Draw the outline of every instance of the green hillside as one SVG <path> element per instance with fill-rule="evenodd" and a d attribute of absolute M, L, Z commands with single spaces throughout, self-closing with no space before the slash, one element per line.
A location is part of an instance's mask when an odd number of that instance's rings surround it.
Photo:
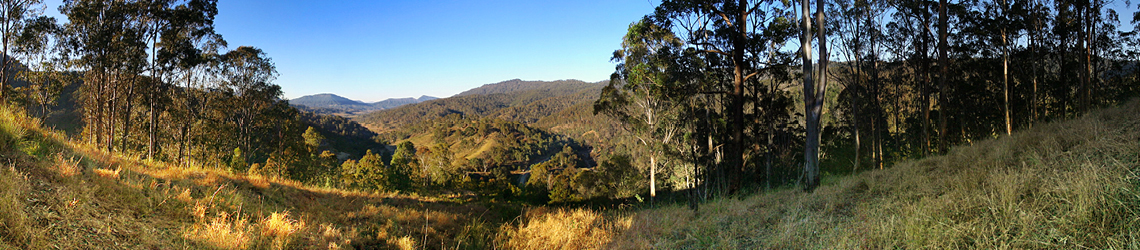
<path fill-rule="evenodd" d="M 457 114 L 465 116 L 494 117 L 516 122 L 531 123 L 574 105 L 594 102 L 604 83 L 589 83 L 573 80 L 565 81 L 537 82 L 508 81 L 501 83 L 488 85 L 467 91 L 453 97 L 433 100 L 411 105 L 407 105 L 387 110 L 382 110 L 358 116 L 355 120 L 380 133 L 401 128 L 408 125 L 445 116 L 449 114 Z"/>
<path fill-rule="evenodd" d="M 497 94 L 526 91 L 529 90 L 544 90 L 554 92 L 564 92 L 562 93 L 572 92 L 595 85 L 604 85 L 606 81 L 595 83 L 590 83 L 578 80 L 537 81 L 526 81 L 518 79 L 503 81 L 498 83 L 488 84 L 456 94 L 455 96 L 484 95 L 493 94 Z"/>

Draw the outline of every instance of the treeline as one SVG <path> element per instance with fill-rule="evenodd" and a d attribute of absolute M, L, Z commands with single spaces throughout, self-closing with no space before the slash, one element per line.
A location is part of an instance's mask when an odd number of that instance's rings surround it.
<path fill-rule="evenodd" d="M 518 200 L 541 204 L 549 203 L 578 202 L 591 199 L 603 199 L 629 197 L 640 192 L 644 187 L 638 171 L 626 156 L 601 155 L 590 146 L 577 141 L 569 136 L 557 134 L 522 123 L 493 117 L 463 116 L 456 113 L 441 118 L 429 119 L 395 130 L 381 133 L 379 137 L 382 141 L 401 142 L 390 159 L 376 153 L 375 161 L 362 159 L 358 162 L 346 162 L 342 167 L 342 173 L 372 173 L 370 174 L 347 174 L 344 181 L 362 189 L 466 190 L 475 192 L 486 198 Z M 389 180 L 385 182 L 357 182 L 363 179 Z M 408 178 L 410 185 L 401 184 L 400 178 Z M 411 169 L 404 174 L 394 169 Z M 406 161 L 397 160 L 402 157 L 411 159 Z M 600 164 L 594 159 L 604 159 Z"/>
<path fill-rule="evenodd" d="M 144 0 L 122 1 L 68 0 L 58 7 L 67 20 L 57 20 L 43 15 L 44 2 L 32 0 L 0 3 L 6 14 L 2 17 L 4 60 L 0 60 L 4 74 L 0 78 L 0 97 L 7 103 L 26 107 L 29 112 L 51 120 L 60 120 L 64 129 L 74 129 L 74 137 L 95 147 L 141 158 L 241 172 L 257 172 L 314 183 L 335 179 L 340 160 L 361 157 L 368 149 L 385 149 L 373 140 L 375 134 L 348 120 L 299 112 L 283 100 L 280 86 L 273 84 L 278 72 L 265 51 L 247 45 L 228 50 L 226 41 L 213 29 L 218 3 L 213 0 Z M 59 117 L 75 116 L 74 120 Z"/>
<path fill-rule="evenodd" d="M 1091 108 L 1118 103 L 1139 93 L 1137 62 L 1140 46 L 1136 30 L 1123 30 L 1117 13 L 1107 1 L 903 0 L 877 1 L 849 0 L 820 0 L 815 2 L 666 0 L 653 12 L 631 26 L 614 58 L 620 64 L 595 105 L 595 111 L 622 121 L 648 153 L 650 180 L 676 180 L 696 197 L 739 190 L 747 186 L 769 187 L 798 183 L 808 190 L 818 185 L 820 171 L 840 173 L 883 167 L 898 160 L 946 152 L 950 146 L 1005 135 L 1042 121 L 1072 118 Z"/>

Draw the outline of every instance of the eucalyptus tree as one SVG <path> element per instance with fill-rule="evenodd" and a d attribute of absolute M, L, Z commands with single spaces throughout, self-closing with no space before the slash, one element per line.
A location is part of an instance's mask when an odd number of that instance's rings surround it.
<path fill-rule="evenodd" d="M 686 65 L 699 64 L 693 50 L 684 50 L 682 41 L 669 29 L 658 25 L 651 18 L 646 17 L 630 26 L 622 42 L 622 49 L 615 51 L 612 60 L 619 63 L 608 85 L 604 88 L 600 98 L 594 103 L 595 113 L 603 113 L 616 118 L 628 127 L 642 145 L 650 149 L 649 160 L 649 184 L 651 200 L 656 194 L 656 181 L 658 160 L 663 158 L 663 149 L 669 147 L 683 130 L 683 125 L 680 105 L 684 105 L 694 94 L 692 73 Z"/>
<path fill-rule="evenodd" d="M 52 106 L 61 93 L 66 84 L 70 83 L 69 75 L 62 70 L 66 68 L 66 64 L 59 55 L 55 42 L 59 34 L 59 27 L 54 18 L 41 16 L 27 22 L 23 30 L 15 40 L 14 52 L 22 57 L 27 68 L 17 73 L 16 78 L 29 82 L 24 91 L 30 109 L 30 105 L 35 105 L 39 107 L 39 115 L 46 117 L 49 113 L 48 106 Z"/>
<path fill-rule="evenodd" d="M 267 54 L 260 49 L 248 46 L 241 46 L 222 55 L 220 61 L 221 87 L 227 97 L 221 109 L 228 124 L 232 125 L 235 129 L 237 147 L 251 154 L 262 151 L 257 146 L 267 146 L 258 144 L 256 140 L 260 127 L 273 125 L 260 123 L 261 119 L 281 100 L 282 91 L 278 85 L 272 84 L 278 74 L 275 66 Z"/>
<path fill-rule="evenodd" d="M 1004 130 L 1007 135 L 1012 133 L 1013 127 L 1013 121 L 1011 116 L 1010 95 L 1009 57 L 1015 43 L 1025 26 L 1026 1 L 994 0 L 995 1 L 982 3 L 981 22 L 984 30 L 990 34 L 991 48 L 995 48 L 1001 56 L 1002 94 L 1002 99 L 1004 123 Z"/>
<path fill-rule="evenodd" d="M 863 141 L 860 121 L 866 118 L 861 115 L 867 111 L 865 107 L 876 103 L 877 96 L 873 97 L 869 94 L 871 87 L 869 81 L 869 65 L 874 59 L 867 60 L 874 45 L 870 38 L 876 30 L 872 25 L 873 16 L 882 5 L 867 0 L 837 0 L 830 13 L 838 19 L 833 23 L 836 36 L 835 41 L 840 45 L 837 49 L 842 56 L 847 58 L 848 62 L 840 65 L 839 69 L 830 73 L 836 75 L 836 81 L 844 85 L 840 100 L 845 101 L 847 105 L 848 120 L 851 124 L 855 155 L 852 172 L 857 171 L 861 163 L 861 150 Z M 862 126 L 866 126 L 865 122 Z"/>
<path fill-rule="evenodd" d="M 146 26 L 148 45 L 151 49 L 148 72 L 153 80 L 148 92 L 147 101 L 149 117 L 147 157 L 152 159 L 158 146 L 157 124 L 158 115 L 165 110 L 166 99 L 170 99 L 163 90 L 176 85 L 176 72 L 181 72 L 186 80 L 186 90 L 190 89 L 191 76 L 197 68 L 205 64 L 221 47 L 225 47 L 225 42 L 214 30 L 213 21 L 217 13 L 216 0 L 191 0 L 185 1 L 163 0 L 140 1 L 149 15 L 142 20 Z M 187 131 L 180 138 L 179 161 L 182 157 L 182 153 L 189 130 L 189 124 L 193 122 L 194 116 L 188 115 L 179 123 L 183 125 L 182 131 Z M 192 98 L 193 91 L 184 91 L 183 99 Z M 196 107 L 184 106 L 186 114 Z M 188 104 L 193 102 L 183 102 Z"/>
<path fill-rule="evenodd" d="M 774 66 L 770 62 L 772 48 L 782 48 L 785 40 L 794 33 L 794 25 L 790 25 L 790 2 L 769 0 L 706 1 L 698 0 L 665 0 L 656 9 L 654 19 L 659 21 L 661 26 L 676 30 L 675 34 L 682 40 L 685 48 L 691 48 L 700 53 L 707 65 L 702 71 L 709 79 L 702 83 L 705 94 L 727 96 L 723 106 L 727 123 L 727 131 L 716 139 L 725 141 L 724 166 L 717 167 L 715 171 L 718 178 L 712 178 L 715 186 L 726 187 L 730 193 L 740 188 L 745 167 L 745 157 L 748 144 L 745 107 L 747 101 L 745 92 L 749 84 L 757 84 L 761 78 L 766 77 L 764 68 Z"/>
<path fill-rule="evenodd" d="M 67 0 L 59 10 L 68 17 L 69 22 L 63 26 L 63 32 L 67 35 L 61 38 L 65 52 L 73 59 L 77 69 L 84 72 L 82 104 L 84 110 L 85 132 L 96 144 L 105 145 L 108 150 L 113 149 L 115 132 L 121 130 L 125 136 L 129 129 L 117 129 L 117 120 L 130 118 L 131 98 L 138 75 L 142 72 L 146 55 L 143 37 L 138 25 L 138 6 L 126 1 Z"/>
<path fill-rule="evenodd" d="M 803 183 L 805 190 L 814 190 L 819 184 L 820 179 L 819 160 L 819 154 L 822 110 L 824 105 L 827 83 L 827 76 L 829 60 L 829 55 L 827 51 L 827 33 L 825 19 L 825 2 L 821 0 L 816 0 L 817 5 L 816 14 L 816 26 L 812 25 L 810 4 L 808 0 L 801 0 L 802 29 L 801 38 L 801 49 L 803 73 L 803 89 L 805 108 L 806 139 L 805 146 L 804 181 Z M 819 52 L 819 72 L 813 72 L 811 45 L 814 36 L 818 38 Z M 814 28 L 817 33 L 812 33 Z"/>
<path fill-rule="evenodd" d="M 3 55 L 0 55 L 0 102 L 4 102 L 7 97 L 6 92 L 9 87 L 9 83 L 12 78 L 13 64 L 19 63 L 11 56 L 14 54 L 12 50 L 17 47 L 16 42 L 27 25 L 42 16 L 44 6 L 42 0 L 4 0 L 0 2 L 0 30 L 0 48 Z"/>
<path fill-rule="evenodd" d="M 947 9 L 948 7 L 948 0 L 939 0 L 938 15 L 938 35 L 939 39 L 938 46 L 938 58 L 939 73 L 938 86 L 940 102 L 939 103 L 941 108 L 939 114 L 939 150 L 943 152 L 947 149 L 947 119 L 946 115 L 948 108 L 949 101 L 947 83 L 949 77 L 948 70 L 949 65 L 948 54 L 948 32 L 949 18 Z"/>

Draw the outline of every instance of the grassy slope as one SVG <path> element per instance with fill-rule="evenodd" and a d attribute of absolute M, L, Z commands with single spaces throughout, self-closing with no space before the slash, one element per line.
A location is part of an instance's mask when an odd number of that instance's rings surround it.
<path fill-rule="evenodd" d="M 1100 111 L 1075 120 L 1052 124 L 954 149 L 949 154 L 908 162 L 887 169 L 828 179 L 815 193 L 781 190 L 750 196 L 709 201 L 696 213 L 680 205 L 629 211 L 564 210 L 539 208 L 528 211 L 516 226 L 497 227 L 509 216 L 481 204 L 465 203 L 459 198 L 431 198 L 392 194 L 373 194 L 309 187 L 290 182 L 192 167 L 183 168 L 110 154 L 65 139 L 58 132 L 41 129 L 34 120 L 0 107 L 0 249 L 247 248 L 350 248 L 354 246 L 457 248 L 480 249 L 490 247 L 541 249 L 616 248 L 620 249 L 673 248 L 705 249 L 800 248 L 1139 248 L 1140 236 L 1140 179 L 1140 102 Z"/>
<path fill-rule="evenodd" d="M 652 209 L 613 212 L 585 210 L 531 211 L 520 225 L 502 231 L 497 239 L 507 247 L 522 249 L 542 249 L 557 245 L 572 248 L 654 249 L 871 249 L 894 248 L 1035 248 L 1039 249 L 1074 248 L 1140 248 L 1140 122 L 1140 102 L 1135 101 L 1120 107 L 1101 110 L 1074 120 L 1043 125 L 1007 136 L 955 148 L 947 154 L 902 163 L 884 170 L 867 171 L 853 176 L 829 178 L 822 187 L 809 194 L 788 188 L 745 197 L 718 199 L 705 204 L 696 213 L 682 205 L 669 205 Z"/>
<path fill-rule="evenodd" d="M 186 168 L 137 160 L 132 157 L 106 153 L 85 144 L 67 141 L 59 132 L 42 129 L 37 121 L 0 106 L 0 249 L 275 249 L 285 248 L 340 249 L 366 246 L 386 248 L 418 247 L 480 249 L 487 247 L 497 224 L 512 216 L 501 214 L 512 209 L 494 209 L 456 197 L 420 197 L 412 195 L 366 193 L 310 187 L 293 182 L 194 167 Z"/>

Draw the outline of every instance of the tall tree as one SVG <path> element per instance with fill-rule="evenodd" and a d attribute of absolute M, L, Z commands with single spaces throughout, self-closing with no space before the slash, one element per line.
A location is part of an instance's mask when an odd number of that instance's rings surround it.
<path fill-rule="evenodd" d="M 614 52 L 613 60 L 620 63 L 594 106 L 596 113 L 603 113 L 618 119 L 637 137 L 640 144 L 650 148 L 649 161 L 649 184 L 651 200 L 656 194 L 656 181 L 658 160 L 663 158 L 663 148 L 673 143 L 673 139 L 681 133 L 680 105 L 693 95 L 691 84 L 693 80 L 683 65 L 686 52 L 682 48 L 682 41 L 676 37 L 672 31 L 656 24 L 649 16 L 630 26 L 622 44 L 622 49 Z"/>
<path fill-rule="evenodd" d="M 6 93 L 9 87 L 9 83 L 12 78 L 13 66 L 18 61 L 12 57 L 14 54 L 12 50 L 16 47 L 17 37 L 21 35 L 25 27 L 28 23 L 42 15 L 43 4 L 42 0 L 5 0 L 0 2 L 0 40 L 0 47 L 2 54 L 0 57 L 0 103 L 4 102 L 7 98 Z"/>
<path fill-rule="evenodd" d="M 816 15 L 818 28 L 811 25 L 811 12 L 809 0 L 801 0 L 801 12 L 803 20 L 801 39 L 801 50 L 803 62 L 803 72 L 804 76 L 803 85 L 804 101 L 805 105 L 806 133 L 804 173 L 804 190 L 814 190 L 819 184 L 819 154 L 822 110 L 827 86 L 826 77 L 828 57 L 826 47 L 827 41 L 824 14 L 824 0 L 817 0 L 817 10 Z M 817 28 L 819 40 L 820 69 L 819 79 L 813 81 L 813 77 L 811 44 L 813 36 L 812 28 Z"/>
<path fill-rule="evenodd" d="M 116 128 L 121 119 L 129 119 L 134 87 L 142 70 L 145 58 L 145 45 L 137 25 L 138 7 L 128 2 L 115 1 L 111 2 L 88 0 L 67 0 L 59 10 L 70 19 L 63 29 L 68 34 L 63 39 L 65 51 L 76 59 L 78 69 L 84 71 L 83 102 L 86 125 L 85 131 L 97 144 L 104 145 L 109 150 L 113 149 L 116 131 L 122 131 L 124 136 L 130 130 Z"/>
<path fill-rule="evenodd" d="M 665 0 L 656 9 L 656 19 L 666 21 L 666 27 L 676 27 L 682 30 L 678 34 L 687 45 L 707 54 L 710 59 L 724 65 L 724 81 L 729 82 L 723 92 L 728 95 L 725 107 L 728 119 L 727 144 L 724 156 L 725 165 L 716 172 L 724 172 L 723 177 L 728 180 L 717 179 L 719 186 L 725 186 L 730 193 L 740 188 L 745 165 L 744 156 L 746 148 L 745 131 L 745 84 L 760 76 L 754 65 L 767 57 L 753 52 L 764 51 L 756 47 L 764 45 L 766 40 L 763 27 L 758 21 L 757 15 L 764 15 L 764 8 L 771 8 L 785 4 L 770 0 L 705 1 L 699 0 Z"/>
<path fill-rule="evenodd" d="M 54 17 L 41 17 L 28 21 L 20 35 L 15 40 L 14 52 L 24 59 L 27 69 L 17 73 L 16 77 L 28 83 L 24 91 L 30 110 L 32 105 L 38 106 L 40 115 L 46 118 L 49 114 L 48 106 L 52 105 L 60 95 L 64 86 L 72 81 L 67 73 L 61 70 L 67 65 L 60 56 L 54 42 L 58 39 L 59 27 Z"/>
<path fill-rule="evenodd" d="M 140 3 L 149 14 L 143 20 L 147 27 L 147 42 L 151 49 L 148 71 L 151 79 L 146 100 L 148 107 L 148 125 L 147 158 L 153 158 L 158 145 L 158 116 L 165 109 L 163 100 L 168 99 L 164 90 L 173 85 L 175 71 L 180 70 L 189 75 L 198 65 L 204 64 L 209 54 L 224 46 L 225 42 L 213 31 L 213 20 L 217 13 L 217 0 L 192 0 L 179 3 L 172 0 L 151 0 Z"/>
<path fill-rule="evenodd" d="M 256 143 L 258 128 L 271 125 L 259 123 L 259 118 L 268 111 L 272 109 L 274 104 L 279 101 L 282 94 L 280 87 L 271 83 L 277 76 L 276 68 L 268 56 L 260 49 L 247 46 L 242 46 L 223 55 L 220 68 L 223 79 L 223 87 L 229 97 L 225 104 L 225 111 L 229 113 L 227 117 L 228 123 L 234 126 L 237 137 L 238 147 L 243 148 L 243 151 L 252 153 L 260 150 L 254 147 L 263 146 Z"/>
<path fill-rule="evenodd" d="M 939 114 L 939 152 L 945 152 L 947 147 L 947 115 L 949 106 L 949 92 L 947 86 L 947 81 L 949 77 L 948 68 L 949 68 L 948 51 L 949 48 L 947 39 L 948 39 L 947 31 L 949 22 L 949 18 L 947 14 L 947 0 L 939 0 L 938 13 L 938 33 L 939 39 L 938 48 L 939 64 L 938 62 L 939 70 L 938 88 L 939 94 L 939 103 L 940 109 Z"/>

